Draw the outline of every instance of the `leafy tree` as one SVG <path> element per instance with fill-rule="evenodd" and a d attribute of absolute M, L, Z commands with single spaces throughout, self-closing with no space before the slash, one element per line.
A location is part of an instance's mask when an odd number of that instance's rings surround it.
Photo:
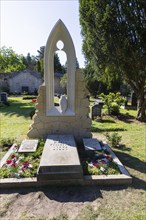
<path fill-rule="evenodd" d="M 41 46 L 39 50 L 37 50 L 38 54 L 38 56 L 36 56 L 37 62 L 37 66 L 36 64 L 37 68 L 37 71 L 41 73 L 43 76 L 44 74 L 44 58 L 45 46 Z"/>
<path fill-rule="evenodd" d="M 38 52 L 38 56 L 36 56 L 37 62 L 37 68 L 38 72 L 41 72 L 43 76 L 44 72 L 44 58 L 45 46 L 43 46 L 39 48 L 41 49 L 36 51 Z M 58 54 L 56 52 L 54 55 L 54 71 L 56 72 L 60 72 L 65 73 L 65 69 L 64 66 L 61 65 Z"/>
<path fill-rule="evenodd" d="M 96 99 L 96 96 L 103 92 L 106 94 L 108 94 L 110 92 L 118 92 L 120 89 L 122 82 L 120 77 L 118 77 L 118 74 L 115 74 L 114 77 L 110 77 L 110 73 L 108 72 L 108 68 L 106 72 L 106 76 L 102 75 L 100 78 L 97 73 L 96 75 L 95 72 L 91 65 L 90 66 L 90 62 L 89 65 L 88 63 L 84 69 L 84 73 L 86 82 L 86 85 L 91 95 L 93 95 Z"/>
<path fill-rule="evenodd" d="M 23 63 L 26 67 L 28 69 L 34 71 L 36 71 L 38 67 L 37 64 L 37 60 L 35 56 L 31 56 L 29 52 L 25 58 L 23 55 Z"/>
<path fill-rule="evenodd" d="M 94 74 L 102 78 L 103 76 L 107 78 L 107 76 L 110 78 L 115 76 L 115 74 L 121 75 L 127 82 L 132 88 L 136 94 L 138 102 L 137 109 L 137 119 L 143 121 L 146 119 L 145 111 L 146 109 L 146 99 L 144 99 L 144 88 L 146 84 L 146 42 L 145 38 L 146 34 L 146 27 L 145 23 L 146 19 L 146 7 L 145 0 L 109 0 L 105 1 L 101 0 L 80 0 L 80 23 L 82 27 L 83 45 L 83 50 L 85 54 L 87 61 L 92 67 L 94 70 Z M 110 75 L 107 73 L 111 73 Z"/>
<path fill-rule="evenodd" d="M 57 53 L 55 53 L 54 56 L 54 72 L 62 72 L 62 65 L 61 65 L 59 57 Z"/>
<path fill-rule="evenodd" d="M 12 49 L 12 48 L 11 48 L 4 47 L 0 48 L 0 72 L 4 73 L 11 72 L 18 72 L 23 70 L 27 67 L 23 64 L 23 58 L 22 56 L 15 53 Z"/>
<path fill-rule="evenodd" d="M 67 94 L 67 73 L 65 73 L 61 79 L 60 83 L 63 89 L 64 87 L 65 90 L 65 94 Z"/>

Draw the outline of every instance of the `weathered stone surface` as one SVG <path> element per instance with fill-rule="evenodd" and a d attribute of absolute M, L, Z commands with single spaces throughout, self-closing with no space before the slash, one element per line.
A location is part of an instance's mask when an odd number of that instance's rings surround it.
<path fill-rule="evenodd" d="M 83 173 L 78 154 L 76 146 L 75 141 L 72 135 L 49 135 L 47 138 L 42 155 L 38 172 L 38 179 L 40 180 L 55 179 L 66 179 L 79 178 L 83 178 Z"/>
<path fill-rule="evenodd" d="M 85 150 L 101 150 L 101 146 L 99 142 L 98 143 L 97 139 L 88 138 L 84 138 L 83 141 L 85 148 Z"/>
<path fill-rule="evenodd" d="M 37 148 L 38 142 L 38 140 L 23 140 L 20 147 L 18 151 L 19 153 L 22 152 L 20 153 L 25 152 L 35 152 Z"/>
<path fill-rule="evenodd" d="M 54 106 L 54 91 L 52 82 L 53 82 L 54 73 L 52 73 L 53 69 L 49 70 L 52 71 L 45 74 L 45 83 L 39 88 L 38 97 L 38 103 L 35 118 L 27 135 L 30 138 L 39 137 L 46 137 L 46 134 L 58 133 L 71 134 L 75 136 L 78 142 L 77 138 L 81 140 L 84 136 L 85 137 L 89 136 L 89 129 L 91 125 L 91 119 L 87 117 L 90 111 L 89 106 L 89 101 L 87 97 L 87 90 L 85 85 L 83 73 L 79 69 L 71 73 L 71 69 L 69 70 L 67 83 L 68 87 L 67 102 L 67 107 L 66 111 L 62 114 L 58 107 Z M 52 34 L 52 38 L 56 41 L 55 35 L 57 37 L 59 33 L 56 32 L 54 36 Z M 52 51 L 54 47 L 51 47 L 47 42 L 48 49 Z M 46 64 L 48 69 L 51 67 L 48 64 L 48 58 Z M 52 57 L 52 55 L 47 51 L 48 55 Z M 62 40 L 65 40 L 64 35 Z M 64 45 L 67 43 L 63 41 Z M 73 60 L 72 56 L 71 62 L 71 64 Z M 67 63 L 70 63 L 69 59 Z M 41 122 L 42 124 L 37 125 Z M 62 25 L 60 22 L 58 24 Z M 68 52 L 70 55 L 70 50 Z M 65 34 L 67 34 L 65 30 Z M 54 40 L 53 43 L 54 45 Z M 91 132 L 90 135 L 91 137 Z"/>

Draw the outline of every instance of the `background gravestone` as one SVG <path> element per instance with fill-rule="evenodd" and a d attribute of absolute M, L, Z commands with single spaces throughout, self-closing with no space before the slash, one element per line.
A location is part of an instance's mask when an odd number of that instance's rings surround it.
<path fill-rule="evenodd" d="M 135 107 L 137 107 L 137 98 L 135 93 L 133 91 L 131 98 L 131 105 Z"/>
<path fill-rule="evenodd" d="M 101 117 L 101 111 L 102 107 L 98 104 L 94 104 L 92 107 L 92 114 L 91 112 L 92 116 L 92 120 L 94 120 L 94 118 L 98 116 L 99 117 Z"/>
<path fill-rule="evenodd" d="M 102 109 L 102 108 L 104 104 L 104 102 L 102 100 L 98 99 L 97 101 L 96 99 L 96 103 L 95 101 L 92 107 L 91 116 L 91 117 L 93 121 L 95 117 L 101 117 Z"/>
<path fill-rule="evenodd" d="M 1 94 L 0 92 L 0 101 L 3 103 L 7 103 L 8 99 L 7 96 L 8 96 L 6 92 L 2 92 Z"/>

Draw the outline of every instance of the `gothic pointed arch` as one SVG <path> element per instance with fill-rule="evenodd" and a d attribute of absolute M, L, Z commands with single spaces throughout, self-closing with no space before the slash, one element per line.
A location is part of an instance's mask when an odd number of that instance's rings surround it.
<path fill-rule="evenodd" d="M 71 37 L 69 32 L 64 24 L 61 20 L 58 20 L 58 21 L 52 30 L 48 38 L 45 49 L 44 63 L 44 67 L 45 75 L 44 73 L 45 78 L 46 92 L 46 115 L 56 115 L 61 116 L 63 113 L 63 117 L 65 115 L 75 115 L 75 73 L 76 57 L 74 45 Z M 62 49 L 61 50 L 65 52 L 67 56 L 67 108 L 65 112 L 61 112 L 59 107 L 55 107 L 54 104 L 54 53 L 58 50 L 57 45 L 56 47 L 58 41 L 62 41 L 64 45 Z"/>

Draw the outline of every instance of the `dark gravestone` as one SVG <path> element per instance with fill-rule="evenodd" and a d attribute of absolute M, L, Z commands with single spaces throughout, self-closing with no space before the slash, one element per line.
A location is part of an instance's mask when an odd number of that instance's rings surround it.
<path fill-rule="evenodd" d="M 2 92 L 1 94 L 0 92 L 0 101 L 3 103 L 7 103 L 7 93 L 6 92 Z"/>
<path fill-rule="evenodd" d="M 131 99 L 131 105 L 137 107 L 137 98 L 135 93 L 133 93 Z"/>
<path fill-rule="evenodd" d="M 92 121 L 94 118 L 95 117 L 101 117 L 101 115 L 103 103 L 96 103 L 98 102 L 94 103 L 94 105 L 92 107 L 92 114 L 91 112 L 92 116 Z"/>

